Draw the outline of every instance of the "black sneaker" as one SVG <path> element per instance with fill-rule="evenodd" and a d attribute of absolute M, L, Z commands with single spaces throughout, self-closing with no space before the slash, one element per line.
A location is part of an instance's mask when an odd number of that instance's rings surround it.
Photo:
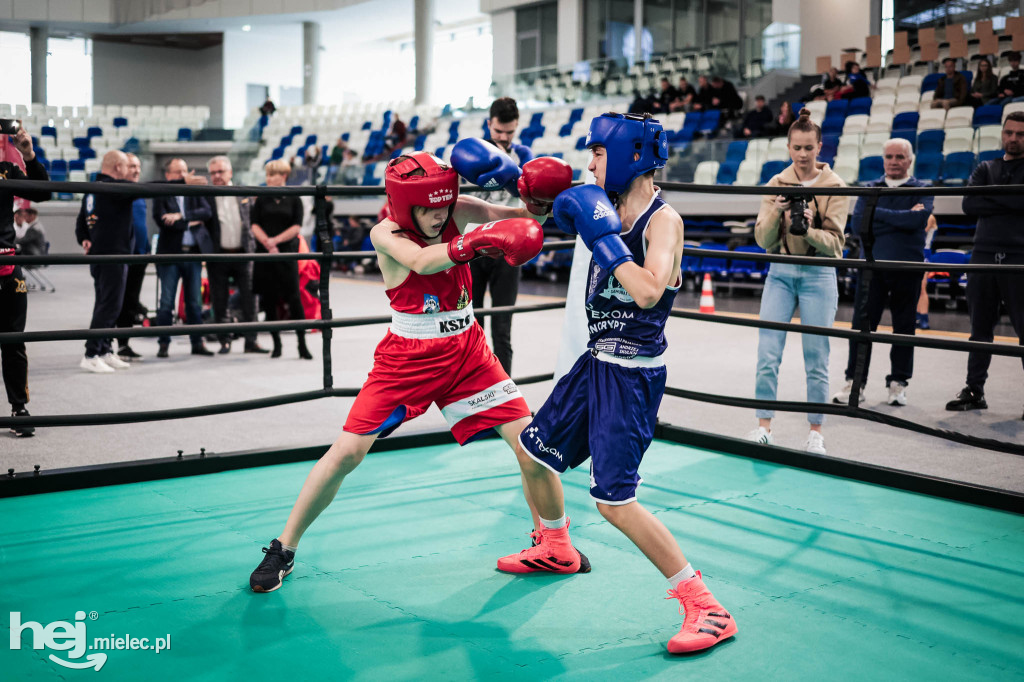
<path fill-rule="evenodd" d="M 119 348 L 117 352 L 118 357 L 124 361 L 129 362 L 140 362 L 143 360 L 143 356 L 126 345 Z"/>
<path fill-rule="evenodd" d="M 576 549 L 581 561 L 580 567 L 577 571 L 577 573 L 587 573 L 591 572 L 592 568 L 588 558 L 583 553 Z M 541 537 L 538 531 L 535 530 L 530 533 L 531 541 L 532 539 L 531 546 L 537 546 L 540 542 Z"/>
<path fill-rule="evenodd" d="M 960 392 L 954 400 L 948 402 L 944 408 L 948 411 L 964 411 L 980 409 L 987 409 L 988 405 L 982 392 L 976 392 L 965 386 Z"/>
<path fill-rule="evenodd" d="M 283 578 L 293 571 L 294 565 L 294 553 L 283 549 L 278 539 L 274 539 L 270 544 L 270 548 L 263 548 L 265 557 L 250 576 L 250 586 L 253 591 L 263 593 L 273 591 L 281 587 Z"/>
<path fill-rule="evenodd" d="M 169 349 L 169 344 L 160 343 L 157 355 L 158 358 L 168 358 L 169 356 L 168 347 Z"/>
<path fill-rule="evenodd" d="M 32 437 L 34 434 L 35 428 L 31 426 L 12 426 L 9 431 L 17 437 Z M 12 410 L 11 417 L 27 417 L 31 415 L 24 407 L 16 410 Z"/>

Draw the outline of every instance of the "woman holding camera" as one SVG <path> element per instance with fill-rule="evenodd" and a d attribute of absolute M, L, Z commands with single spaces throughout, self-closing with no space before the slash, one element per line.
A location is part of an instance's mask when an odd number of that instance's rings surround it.
<path fill-rule="evenodd" d="M 844 196 L 817 196 L 793 197 L 764 195 L 755 226 L 755 241 L 769 253 L 824 257 L 842 257 L 849 198 Z M 832 328 L 838 304 L 838 293 L 835 268 L 772 262 L 762 294 L 760 320 L 789 323 L 799 305 L 801 324 Z M 821 130 L 804 110 L 788 131 L 788 150 L 793 163 L 767 182 L 768 186 L 829 188 L 846 186 L 826 163 L 818 162 L 817 156 L 821 148 Z M 760 329 L 756 379 L 756 399 L 776 400 L 778 374 L 787 335 L 784 331 Z M 803 334 L 802 339 L 808 402 L 824 403 L 828 401 L 829 340 L 827 336 Z M 826 454 L 821 428 L 824 414 L 808 414 L 810 430 L 803 449 L 814 454 Z M 775 443 L 770 421 L 774 416 L 773 410 L 757 410 L 758 426 L 747 438 L 763 444 Z"/>

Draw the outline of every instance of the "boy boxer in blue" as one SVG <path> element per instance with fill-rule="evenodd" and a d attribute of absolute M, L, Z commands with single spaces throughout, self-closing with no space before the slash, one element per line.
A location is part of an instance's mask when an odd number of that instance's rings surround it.
<path fill-rule="evenodd" d="M 529 426 L 520 435 L 517 456 L 541 520 L 540 541 L 535 546 L 498 560 L 498 570 L 515 573 L 542 571 L 570 573 L 575 552 L 570 541 L 561 487 L 551 486 L 548 470 L 560 474 L 591 459 L 591 495 L 603 517 L 626 535 L 670 581 L 669 597 L 678 599 L 685 616 L 681 630 L 667 644 L 671 654 L 703 650 L 735 635 L 737 628 L 729 612 L 720 605 L 688 562 L 667 528 L 637 502 L 638 466 L 651 442 L 667 374 L 662 356 L 667 346 L 664 330 L 680 280 L 684 225 L 679 215 L 663 201 L 653 182 L 654 171 L 665 166 L 668 141 L 659 122 L 647 116 L 605 114 L 592 120 L 587 145 L 594 155 L 589 167 L 597 184 L 577 186 L 560 193 L 554 204 L 554 216 L 561 230 L 579 235 L 594 254 L 588 276 L 586 309 L 590 338 L 588 349 L 561 380 Z"/>

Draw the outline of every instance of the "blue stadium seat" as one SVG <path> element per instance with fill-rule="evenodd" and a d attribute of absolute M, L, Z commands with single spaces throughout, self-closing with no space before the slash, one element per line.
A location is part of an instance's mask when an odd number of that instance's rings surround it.
<path fill-rule="evenodd" d="M 397 158 L 402 155 L 404 150 L 400 147 L 395 147 L 389 157 L 389 161 Z"/>
<path fill-rule="evenodd" d="M 943 184 L 950 185 L 961 185 L 966 184 L 973 170 L 975 162 L 975 155 L 971 152 L 956 152 L 946 156 L 944 161 L 942 174 Z"/>
<path fill-rule="evenodd" d="M 994 159 L 1002 158 L 1004 154 L 1002 150 L 988 150 L 986 151 L 980 152 L 978 160 L 980 164 L 981 163 L 989 160 Z"/>
<path fill-rule="evenodd" d="M 532 125 L 521 131 L 520 136 L 520 142 L 527 147 L 532 147 L 534 140 L 544 135 L 545 127 L 540 125 L 536 126 L 532 126 Z"/>
<path fill-rule="evenodd" d="M 845 116 L 837 115 L 828 115 L 823 121 L 821 127 L 822 134 L 834 135 L 838 135 L 842 133 L 845 122 Z"/>
<path fill-rule="evenodd" d="M 443 158 L 444 153 L 446 149 L 446 146 L 442 146 L 435 149 L 434 154 L 439 159 Z"/>
<path fill-rule="evenodd" d="M 88 148 L 91 146 L 90 143 L 91 142 L 89 137 L 75 137 L 72 142 L 73 146 L 80 149 L 83 148 Z"/>
<path fill-rule="evenodd" d="M 68 161 L 67 165 L 68 171 L 85 171 L 85 159 L 77 159 Z M 93 152 L 93 153 L 95 157 L 95 152 Z"/>
<path fill-rule="evenodd" d="M 788 162 L 782 161 L 768 161 L 763 164 L 761 172 L 760 184 L 765 185 L 772 177 L 783 171 L 788 164 Z"/>
<path fill-rule="evenodd" d="M 341 135 L 341 139 L 347 142 L 350 138 L 350 132 L 345 132 Z"/>
<path fill-rule="evenodd" d="M 414 145 L 414 151 L 422 151 L 424 148 L 427 135 L 421 133 L 416 139 Z"/>
<path fill-rule="evenodd" d="M 304 144 L 305 146 L 314 145 L 317 143 L 318 136 L 315 134 L 311 134 L 306 137 Z"/>
<path fill-rule="evenodd" d="M 56 127 L 50 126 L 42 126 L 40 130 L 40 136 L 50 136 L 56 138 L 57 136 L 57 131 Z"/>
<path fill-rule="evenodd" d="M 922 132 L 918 135 L 917 154 L 924 154 L 941 153 L 943 146 L 945 136 L 945 132 L 941 130 L 927 130 Z"/>
<path fill-rule="evenodd" d="M 736 140 L 729 143 L 725 161 L 730 162 L 735 161 L 737 164 L 745 158 L 748 142 L 745 140 Z"/>
<path fill-rule="evenodd" d="M 917 154 L 914 175 L 920 180 L 937 183 L 941 176 L 943 157 L 940 152 L 922 152 Z"/>
<path fill-rule="evenodd" d="M 284 152 L 285 146 L 279 146 L 272 151 L 271 155 L 270 160 L 277 160 L 282 158 Z"/>
<path fill-rule="evenodd" d="M 869 115 L 872 104 L 872 99 L 869 97 L 861 97 L 850 100 L 850 104 L 847 113 L 848 116 L 857 115 Z"/>
<path fill-rule="evenodd" d="M 836 156 L 838 144 L 838 135 L 823 135 L 822 146 L 817 158 L 818 161 L 832 165 Z"/>
<path fill-rule="evenodd" d="M 411 118 L 408 124 L 407 129 L 410 131 L 414 131 L 418 130 L 419 122 L 419 116 L 414 114 Z"/>
<path fill-rule="evenodd" d="M 68 161 L 61 159 L 54 159 L 51 163 L 51 169 L 53 172 L 57 172 L 66 174 L 68 170 Z"/>
<path fill-rule="evenodd" d="M 575 148 L 578 152 L 586 149 L 586 142 L 587 136 L 581 136 L 576 140 Z"/>
<path fill-rule="evenodd" d="M 937 85 L 938 80 L 942 77 L 943 73 L 932 73 L 924 76 L 921 85 L 921 91 L 922 93 L 935 90 Z"/>
<path fill-rule="evenodd" d="M 912 148 L 916 148 L 917 142 L 917 133 L 915 129 L 904 129 L 900 130 L 894 130 L 890 133 L 892 138 L 899 138 L 908 140 L 911 144 Z"/>
<path fill-rule="evenodd" d="M 729 272 L 733 279 L 740 280 L 749 280 L 758 281 L 763 279 L 767 273 L 769 263 L 761 261 L 732 260 L 730 264 Z M 766 253 L 764 249 L 756 245 L 746 245 L 737 247 L 733 252 L 738 254 L 745 253 Z"/>
<path fill-rule="evenodd" d="M 918 112 L 902 112 L 893 117 L 892 130 L 915 130 L 917 129 L 920 116 Z"/>
<path fill-rule="evenodd" d="M 193 135 L 191 128 L 182 127 L 178 129 L 177 138 L 177 142 L 185 142 L 192 141 Z"/>
<path fill-rule="evenodd" d="M 736 161 L 726 160 L 720 164 L 718 173 L 716 179 L 716 184 L 731 185 L 735 182 L 738 168 L 740 161 Z"/>
<path fill-rule="evenodd" d="M 365 166 L 364 175 L 361 184 L 364 186 L 374 186 L 379 184 L 379 179 L 374 178 L 374 170 L 376 166 L 376 163 L 370 163 Z"/>
<path fill-rule="evenodd" d="M 850 104 L 850 100 L 841 99 L 829 101 L 826 107 L 825 118 L 828 118 L 835 115 L 845 117 L 847 114 Z"/>
<path fill-rule="evenodd" d="M 965 70 L 960 72 L 964 77 L 967 83 L 968 92 L 972 85 L 973 77 L 974 75 L 972 71 L 968 70 Z"/>
<path fill-rule="evenodd" d="M 542 120 L 543 112 L 535 112 L 531 117 L 530 123 L 528 127 L 536 127 L 542 125 Z"/>
<path fill-rule="evenodd" d="M 987 105 L 978 107 L 975 111 L 972 123 L 973 127 L 977 128 L 984 125 L 1000 125 L 1002 121 L 1002 107 L 998 105 Z"/>
<path fill-rule="evenodd" d="M 698 126 L 698 130 L 707 137 L 713 136 L 716 132 L 719 126 L 721 117 L 721 111 L 717 110 L 708 110 L 702 115 Z"/>
<path fill-rule="evenodd" d="M 449 136 L 448 140 L 446 144 L 451 145 L 455 144 L 459 138 L 459 120 L 455 120 L 450 124 L 449 131 Z"/>
<path fill-rule="evenodd" d="M 79 156 L 79 160 L 91 159 L 97 157 L 96 151 L 90 148 L 78 148 Z M 69 166 L 69 170 L 76 170 Z"/>
<path fill-rule="evenodd" d="M 302 125 L 297 125 L 292 127 L 290 131 L 289 136 L 294 136 L 302 134 L 303 130 Z"/>
<path fill-rule="evenodd" d="M 361 130 L 372 130 L 372 122 L 370 121 L 365 121 L 361 126 Z"/>
<path fill-rule="evenodd" d="M 103 135 L 103 131 L 101 127 L 96 126 L 92 126 L 87 129 L 87 137 L 89 138 L 101 136 Z"/>
<path fill-rule="evenodd" d="M 868 182 L 876 180 L 884 174 L 884 166 L 883 157 L 875 155 L 862 158 L 860 162 L 857 182 L 862 184 Z"/>
<path fill-rule="evenodd" d="M 117 128 L 125 127 L 129 124 L 127 118 L 123 117 L 115 117 L 112 122 L 114 127 Z"/>
<path fill-rule="evenodd" d="M 798 116 L 800 111 L 804 108 L 804 102 L 792 102 L 791 105 L 791 109 L 794 116 Z"/>
<path fill-rule="evenodd" d="M 582 170 L 578 169 L 573 169 L 572 176 L 572 182 L 577 182 L 581 180 L 582 174 Z"/>
<path fill-rule="evenodd" d="M 702 257 L 696 271 L 701 275 L 710 273 L 714 279 L 723 279 L 727 277 L 729 272 L 728 260 L 724 257 L 720 258 L 714 257 Z M 704 249 L 721 251 L 727 254 L 728 250 L 727 245 L 714 242 L 701 242 L 699 248 Z"/>

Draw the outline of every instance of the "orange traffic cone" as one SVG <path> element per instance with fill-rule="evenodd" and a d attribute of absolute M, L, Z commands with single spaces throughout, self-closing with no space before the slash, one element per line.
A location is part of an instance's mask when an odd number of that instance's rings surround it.
<path fill-rule="evenodd" d="M 699 313 L 715 314 L 715 309 L 711 278 L 710 273 L 705 273 L 702 288 L 699 307 Z"/>

